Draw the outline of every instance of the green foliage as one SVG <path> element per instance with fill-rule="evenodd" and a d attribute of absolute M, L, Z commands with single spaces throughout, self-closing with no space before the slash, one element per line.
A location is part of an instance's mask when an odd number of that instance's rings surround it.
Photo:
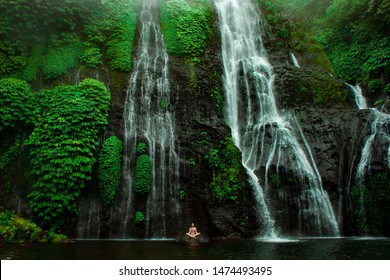
<path fill-rule="evenodd" d="M 102 63 L 102 57 L 106 58 L 108 63 L 112 70 L 126 72 L 130 71 L 132 62 L 132 52 L 135 33 L 137 21 L 136 12 L 138 4 L 134 1 L 118 0 L 103 1 L 92 9 L 91 16 L 85 19 L 85 34 L 88 38 L 85 44 L 85 50 L 81 61 L 87 66 L 93 68 L 99 67 Z"/>
<path fill-rule="evenodd" d="M 17 79 L 11 78 L 0 79 L 0 132 L 6 127 L 12 127 L 21 128 L 26 122 L 30 122 L 31 117 L 33 108 L 31 106 L 30 100 L 32 96 L 29 85 L 25 82 Z"/>
<path fill-rule="evenodd" d="M 28 241 L 29 242 L 49 242 L 56 243 L 63 242 L 68 240 L 66 236 L 61 234 L 56 234 L 52 231 L 48 232 L 43 230 L 34 223 L 28 220 L 22 218 L 8 211 L 3 211 L 5 212 L 0 212 L 0 234 L 5 242 L 11 243 Z"/>
<path fill-rule="evenodd" d="M 143 194 L 147 194 L 151 191 L 152 183 L 152 163 L 148 155 L 144 154 L 139 156 L 138 155 L 136 162 L 135 174 L 134 185 L 134 191 L 137 193 Z"/>
<path fill-rule="evenodd" d="M 213 98 L 216 109 L 219 115 L 221 115 L 222 111 L 223 99 L 223 93 L 221 89 L 217 90 L 213 89 L 211 92 L 211 97 Z"/>
<path fill-rule="evenodd" d="M 385 85 L 384 88 L 383 92 L 386 94 L 390 94 L 390 83 L 389 83 Z"/>
<path fill-rule="evenodd" d="M 161 101 L 161 108 L 162 110 L 166 110 L 168 108 L 168 104 L 166 99 L 164 97 Z"/>
<path fill-rule="evenodd" d="M 376 79 L 369 81 L 368 86 L 369 93 L 374 93 L 378 91 L 380 91 L 380 90 L 382 86 L 382 84 L 380 80 L 379 79 Z"/>
<path fill-rule="evenodd" d="M 351 192 L 351 197 L 353 204 L 355 217 L 357 221 L 357 226 L 359 231 L 364 234 L 371 233 L 369 234 L 382 235 L 384 232 L 384 226 L 390 224 L 390 180 L 387 174 L 379 173 L 373 176 L 366 186 L 358 187 L 354 187 Z"/>
<path fill-rule="evenodd" d="M 54 6 L 48 1 L 34 0 L 29 1 L 25 0 L 16 1 L 6 0 L 0 2 L 0 13 L 4 16 L 0 18 L 1 31 L 0 36 L 1 41 L 5 43 L 0 46 L 0 60 L 4 62 L 3 66 L 0 70 L 0 76 L 15 76 L 24 79 L 29 82 L 36 82 L 37 74 L 37 70 L 43 67 L 45 73 L 49 73 L 50 78 L 55 77 L 63 72 L 65 68 L 73 67 L 76 62 L 80 44 L 76 44 L 79 40 L 79 36 L 82 31 L 83 18 L 88 18 L 92 7 L 96 1 L 79 1 L 75 0 L 57 1 Z M 70 34 L 76 41 L 72 42 L 68 40 Z M 45 66 L 41 64 L 42 57 L 45 58 Z M 63 44 L 58 44 L 61 39 Z M 58 66 L 54 64 L 57 62 Z"/>
<path fill-rule="evenodd" d="M 3 152 L 0 156 L 0 171 L 2 171 L 14 160 L 18 157 L 20 153 L 21 137 L 19 136 L 17 136 L 14 142 L 4 154 Z"/>
<path fill-rule="evenodd" d="M 374 107 L 377 106 L 381 105 L 385 103 L 385 100 L 381 98 L 381 99 L 376 100 L 373 105 Z"/>
<path fill-rule="evenodd" d="M 139 211 L 137 211 L 135 215 L 134 222 L 137 225 L 143 223 L 145 218 L 143 212 Z"/>
<path fill-rule="evenodd" d="M 189 160 L 188 160 L 190 165 L 193 166 L 197 165 L 196 164 L 196 162 L 195 158 L 189 158 Z"/>
<path fill-rule="evenodd" d="M 2 43 L 0 47 L 0 78 L 12 76 L 20 78 L 32 83 L 37 82 L 37 74 L 43 72 L 46 79 L 52 79 L 60 77 L 70 69 L 80 65 L 96 69 L 106 62 L 114 71 L 130 71 L 131 65 L 132 49 L 136 26 L 136 1 L 118 0 L 107 1 L 89 0 L 78 0 L 56 1 L 55 5 L 41 0 L 23 0 L 17 1 L 5 0 L 0 2 L 0 12 L 3 16 L 0 20 L 0 39 Z"/>
<path fill-rule="evenodd" d="M 71 41 L 59 41 L 55 42 L 55 45 L 59 44 L 59 46 L 55 46 L 49 49 L 49 51 L 45 57 L 43 68 L 44 75 L 46 79 L 56 78 L 61 76 L 65 74 L 72 68 L 77 66 L 80 57 L 82 53 L 82 45 L 77 37 L 72 36 Z"/>
<path fill-rule="evenodd" d="M 160 5 L 161 9 L 161 21 L 168 52 L 172 54 L 183 56 L 187 58 L 194 63 L 199 63 L 201 56 L 205 50 L 207 38 L 211 35 L 211 25 L 214 14 L 213 7 L 210 1 L 206 0 L 188 1 L 190 0 L 163 0 Z"/>
<path fill-rule="evenodd" d="M 390 44 L 388 34 L 388 24 L 382 14 L 384 10 L 389 9 L 382 6 L 384 0 L 336 0 L 328 2 L 330 3 L 322 9 L 324 12 L 322 20 L 318 26 L 318 30 L 327 30 L 320 33 L 325 50 L 328 54 L 333 67 L 337 75 L 346 82 L 363 81 L 367 76 L 377 75 L 390 65 Z"/>
<path fill-rule="evenodd" d="M 297 104 L 299 105 L 303 103 L 313 104 L 320 106 L 328 106 L 331 104 L 345 103 L 350 92 L 345 88 L 344 84 L 335 79 L 326 73 L 322 72 L 315 72 L 311 73 L 307 73 L 304 80 L 300 78 L 289 82 L 290 92 L 289 96 L 284 100 L 290 107 L 290 104 Z"/>
<path fill-rule="evenodd" d="M 31 212 L 35 221 L 45 228 L 59 229 L 66 219 L 78 214 L 77 201 L 85 181 L 91 179 L 92 166 L 95 161 L 94 153 L 97 148 L 98 133 L 104 128 L 107 123 L 110 96 L 104 84 L 92 79 L 86 79 L 77 86 L 64 86 L 45 91 L 40 95 L 41 108 L 37 111 L 36 126 L 33 132 L 26 142 L 31 160 L 31 173 L 35 181 L 29 195 Z"/>
<path fill-rule="evenodd" d="M 318 105 L 323 104 L 329 105 L 331 103 L 342 103 L 346 101 L 348 94 L 348 92 L 343 85 L 334 80 L 332 77 L 325 75 L 327 76 L 321 75 L 323 76 L 312 77 L 309 81 L 310 90 L 312 94 L 313 102 Z"/>
<path fill-rule="evenodd" d="M 44 50 L 42 46 L 38 45 L 32 48 L 31 51 L 26 60 L 26 65 L 20 73 L 15 76 L 27 82 L 31 83 L 37 80 L 38 71 L 42 68 L 43 63 L 42 58 L 44 55 Z"/>
<path fill-rule="evenodd" d="M 98 47 L 94 46 L 87 45 L 87 47 L 81 57 L 81 62 L 85 65 L 90 68 L 97 68 L 102 64 L 101 57 L 102 59 L 102 55 L 100 50 Z"/>
<path fill-rule="evenodd" d="M 316 57 L 315 61 L 337 75 L 341 79 L 350 83 L 363 82 L 376 77 L 380 77 L 381 73 L 386 72 L 390 63 L 390 46 L 388 28 L 389 17 L 387 14 L 390 10 L 390 6 L 386 0 L 328 0 L 324 1 L 310 0 L 286 0 L 264 1 L 258 0 L 263 9 L 265 17 L 269 26 L 267 30 L 272 33 L 273 47 L 289 48 L 302 53 L 311 58 Z M 328 57 L 321 55 L 324 49 Z M 328 66 L 328 58 L 332 66 Z"/>
<path fill-rule="evenodd" d="M 210 138 L 207 132 L 203 131 L 200 136 L 200 137 L 197 138 L 193 143 L 194 146 L 199 146 L 197 147 L 203 148 L 209 144 L 211 139 Z"/>
<path fill-rule="evenodd" d="M 120 179 L 121 169 L 121 158 L 123 147 L 123 143 L 115 136 L 111 136 L 104 141 L 102 148 L 99 154 L 99 167 L 98 171 L 99 175 L 99 183 L 100 195 L 102 199 L 104 206 L 107 207 L 113 204 Z"/>
<path fill-rule="evenodd" d="M 179 195 L 179 199 L 183 201 L 184 199 L 185 201 L 186 195 L 187 195 L 185 190 L 181 189 L 180 188 Z"/>
<path fill-rule="evenodd" d="M 147 153 L 147 144 L 143 142 L 139 142 L 141 143 L 138 143 L 137 148 L 136 150 L 138 155 L 141 156 L 139 155 L 143 155 Z"/>
<path fill-rule="evenodd" d="M 213 168 L 221 168 L 223 165 L 221 161 L 221 159 L 219 155 L 219 150 L 217 149 L 211 149 L 205 157 L 205 158 L 208 162 L 209 166 Z"/>
<path fill-rule="evenodd" d="M 211 150 L 205 157 L 213 171 L 213 179 L 209 186 L 215 198 L 218 202 L 229 201 L 236 201 L 240 195 L 245 186 L 245 185 L 240 172 L 242 166 L 241 161 L 241 156 L 237 148 L 235 147 L 231 137 L 221 141 L 218 150 Z"/>
<path fill-rule="evenodd" d="M 302 51 L 302 45 L 308 41 L 305 34 L 304 18 L 293 1 L 277 0 L 272 1 L 258 1 L 262 6 L 262 11 L 264 11 L 264 15 L 271 31 L 275 41 L 273 46 L 280 48 L 289 48 L 298 51 Z"/>

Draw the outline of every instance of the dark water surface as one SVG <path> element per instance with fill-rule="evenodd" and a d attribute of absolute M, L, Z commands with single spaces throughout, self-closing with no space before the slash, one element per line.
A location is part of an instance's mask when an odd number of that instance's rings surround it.
<path fill-rule="evenodd" d="M 156 241 L 146 240 L 80 240 L 70 244 L 36 244 L 24 245 L 16 244 L 3 246 L 0 250 L 0 259 L 69 260 L 94 260 L 109 259 L 115 260 L 138 259 L 142 260 L 155 259 L 159 260 L 164 259 L 244 259 L 291 260 L 305 260 L 360 259 L 364 260 L 375 259 L 390 260 L 390 238 L 348 238 L 326 239 L 319 239 L 273 240 L 217 240 L 194 246 L 178 243 L 174 241 L 164 240 Z"/>

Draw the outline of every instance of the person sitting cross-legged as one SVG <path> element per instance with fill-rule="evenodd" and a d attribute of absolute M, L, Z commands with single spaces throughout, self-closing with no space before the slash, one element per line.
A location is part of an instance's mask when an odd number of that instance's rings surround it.
<path fill-rule="evenodd" d="M 191 225 L 188 232 L 187 231 L 186 235 L 192 238 L 196 238 L 194 239 L 198 238 L 196 237 L 200 235 L 200 232 L 197 232 L 197 228 L 195 227 L 194 223 L 191 223 Z"/>

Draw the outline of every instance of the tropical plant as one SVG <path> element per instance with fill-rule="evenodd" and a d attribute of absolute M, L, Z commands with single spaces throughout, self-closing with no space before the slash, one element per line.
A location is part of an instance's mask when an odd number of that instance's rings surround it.
<path fill-rule="evenodd" d="M 217 149 L 212 149 L 205 157 L 213 171 L 213 178 L 209 186 L 216 200 L 220 202 L 227 201 L 236 201 L 245 187 L 244 181 L 242 180 L 241 167 L 241 156 L 234 144 L 231 137 L 227 137 L 225 140 L 221 141 Z"/>
<path fill-rule="evenodd" d="M 141 143 L 138 143 L 137 148 L 136 150 L 138 155 L 141 156 L 139 155 L 143 155 L 147 153 L 147 144 L 143 142 L 139 142 Z"/>
<path fill-rule="evenodd" d="M 94 154 L 98 145 L 98 133 L 106 126 L 110 99 L 110 96 L 104 84 L 92 79 L 86 79 L 77 86 L 64 86 L 44 91 L 41 110 L 36 110 L 37 117 L 36 126 L 33 132 L 26 142 L 31 160 L 31 171 L 34 181 L 29 195 L 31 212 L 34 219 L 41 227 L 56 229 L 60 228 L 65 221 L 78 214 L 77 201 L 86 181 L 91 179 L 92 167 L 95 161 Z"/>
<path fill-rule="evenodd" d="M 201 56 L 205 50 L 207 38 L 211 35 L 211 25 L 214 14 L 213 8 L 211 2 L 207 0 L 190 1 L 186 0 L 163 0 L 161 3 L 161 18 L 163 30 L 166 41 L 167 49 L 170 54 L 174 54 L 184 56 L 194 63 L 199 63 Z"/>
<path fill-rule="evenodd" d="M 137 211 L 135 215 L 134 222 L 136 225 L 139 224 L 143 223 L 145 218 L 145 217 L 142 211 Z"/>
<path fill-rule="evenodd" d="M 135 174 L 134 183 L 134 191 L 137 193 L 143 194 L 147 194 L 151 191 L 152 185 L 152 163 L 148 155 L 144 154 L 139 156 L 138 155 L 136 162 Z"/>
<path fill-rule="evenodd" d="M 120 181 L 122 152 L 123 148 L 123 143 L 115 136 L 111 136 L 104 141 L 102 148 L 99 154 L 99 167 L 98 171 L 99 177 L 99 185 L 100 195 L 102 199 L 104 206 L 107 207 L 113 204 L 118 186 Z"/>
<path fill-rule="evenodd" d="M 23 128 L 26 123 L 31 122 L 31 118 L 33 109 L 30 102 L 32 96 L 29 85 L 25 82 L 17 79 L 11 78 L 0 79 L 0 131 L 7 127 L 17 128 L 19 129 Z"/>
<path fill-rule="evenodd" d="M 9 211 L 0 212 L 0 234 L 2 237 L 2 241 L 9 243 L 22 242 L 26 241 L 29 242 L 46 242 L 57 243 L 67 241 L 68 239 L 65 235 L 61 234 L 56 234 L 52 231 L 48 232 L 43 230 L 34 223 L 15 214 Z"/>

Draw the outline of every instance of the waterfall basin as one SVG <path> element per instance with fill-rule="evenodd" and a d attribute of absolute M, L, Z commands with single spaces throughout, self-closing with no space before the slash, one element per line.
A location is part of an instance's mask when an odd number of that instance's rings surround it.
<path fill-rule="evenodd" d="M 12 244 L 4 245 L 0 253 L 0 259 L 51 260 L 106 260 L 136 259 L 145 260 L 176 259 L 180 260 L 197 259 L 233 259 L 296 260 L 369 260 L 390 259 L 390 238 L 364 237 L 349 237 L 347 238 L 282 238 L 286 241 L 276 240 L 259 239 L 219 240 L 212 240 L 206 243 L 201 243 L 197 246 L 187 246 L 172 239 L 154 240 L 78 240 L 74 243 L 66 244 L 32 244 L 28 245 Z"/>

